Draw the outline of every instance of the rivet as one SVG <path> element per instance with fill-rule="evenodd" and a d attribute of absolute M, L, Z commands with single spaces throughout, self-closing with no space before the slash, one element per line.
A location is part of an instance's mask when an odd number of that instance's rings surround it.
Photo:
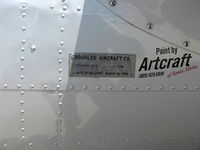
<path fill-rule="evenodd" d="M 4 88 L 7 88 L 9 86 L 6 84 L 4 84 Z"/>
<path fill-rule="evenodd" d="M 22 14 L 22 17 L 26 17 L 26 13 L 24 11 Z"/>
<path fill-rule="evenodd" d="M 61 124 L 62 122 L 61 118 L 60 120 L 59 118 L 58 123 Z"/>
<path fill-rule="evenodd" d="M 61 73 L 62 72 L 62 68 L 59 68 L 59 73 Z"/>
<path fill-rule="evenodd" d="M 164 86 L 160 85 L 162 86 L 159 86 L 159 89 L 162 90 L 164 89 Z"/>
<path fill-rule="evenodd" d="M 60 28 L 60 32 L 64 32 L 65 29 L 62 27 Z"/>
<path fill-rule="evenodd" d="M 149 86 L 147 86 L 146 89 L 149 90 L 152 88 Z"/>
<path fill-rule="evenodd" d="M 24 102 L 23 99 L 22 101 L 21 99 L 20 104 L 22 104 L 23 106 Z"/>
<path fill-rule="evenodd" d="M 153 138 L 149 138 L 149 141 L 153 141 Z"/>
<path fill-rule="evenodd" d="M 23 115 L 25 111 L 23 110 L 20 111 Z"/>
<path fill-rule="evenodd" d="M 29 145 L 30 146 L 34 145 L 30 142 Z"/>
<path fill-rule="evenodd" d="M 173 91 L 176 87 L 175 86 L 171 86 L 171 88 Z"/>
<path fill-rule="evenodd" d="M 25 122 L 25 118 L 24 120 L 22 117 L 21 122 Z"/>
<path fill-rule="evenodd" d="M 23 95 L 24 95 L 24 91 L 21 91 L 20 94 Z"/>
<path fill-rule="evenodd" d="M 172 137 L 172 140 L 176 140 L 176 137 Z"/>
<path fill-rule="evenodd" d="M 16 85 L 18 86 L 16 87 L 21 88 L 21 85 L 19 84 Z"/>
<path fill-rule="evenodd" d="M 96 86 L 96 89 L 99 90 L 100 88 L 100 86 Z"/>
<path fill-rule="evenodd" d="M 22 8 L 26 8 L 27 6 L 27 4 L 26 3 L 22 3 Z"/>
<path fill-rule="evenodd" d="M 115 6 L 117 4 L 116 0 L 111 0 L 109 4 L 112 6 Z"/>
<path fill-rule="evenodd" d="M 60 85 L 56 85 L 56 88 L 59 89 L 60 89 Z"/>
<path fill-rule="evenodd" d="M 31 83 L 30 88 L 33 89 L 34 87 L 33 83 L 32 85 Z"/>
<path fill-rule="evenodd" d="M 84 84 L 82 88 L 85 90 L 87 89 L 87 86 L 85 85 Z"/>
<path fill-rule="evenodd" d="M 24 61 L 24 59 L 25 59 L 22 55 L 20 59 L 22 60 L 20 61 Z"/>
<path fill-rule="evenodd" d="M 200 137 L 198 135 L 194 137 L 197 139 L 199 139 Z"/>
<path fill-rule="evenodd" d="M 21 128 L 21 131 L 25 131 L 25 128 Z"/>
<path fill-rule="evenodd" d="M 44 88 L 47 89 L 48 85 L 46 84 L 45 83 Z"/>
<path fill-rule="evenodd" d="M 199 90 L 200 88 L 199 86 L 196 86 L 196 90 Z"/>
<path fill-rule="evenodd" d="M 59 60 L 60 65 L 63 61 L 62 59 L 59 59 Z"/>
<path fill-rule="evenodd" d="M 22 69 L 20 70 L 24 70 L 24 66 L 19 67 Z"/>
<path fill-rule="evenodd" d="M 74 85 L 73 87 L 72 85 L 68 88 L 73 89 L 74 89 Z"/>
<path fill-rule="evenodd" d="M 184 88 L 185 90 L 189 88 L 188 87 L 187 85 L 184 85 Z"/>
<path fill-rule="evenodd" d="M 66 11 L 67 10 L 67 6 L 65 5 L 62 6 L 63 11 Z"/>
<path fill-rule="evenodd" d="M 22 28 L 22 31 L 25 31 L 26 29 L 26 27 L 24 25 Z"/>
<path fill-rule="evenodd" d="M 60 140 L 63 138 L 60 136 L 56 137 Z"/>
<path fill-rule="evenodd" d="M 23 45 L 24 44 L 26 43 L 26 40 L 23 40 L 21 41 Z"/>
<path fill-rule="evenodd" d="M 185 41 L 183 44 L 185 47 L 189 47 L 190 43 L 189 41 Z"/>
<path fill-rule="evenodd" d="M 20 137 L 23 139 L 21 140 L 25 140 L 26 137 L 24 136 Z"/>
<path fill-rule="evenodd" d="M 60 115 L 62 115 L 62 112 L 60 111 L 57 113 Z"/>
<path fill-rule="evenodd" d="M 54 5 L 50 5 L 50 9 L 53 9 L 54 7 Z"/>
<path fill-rule="evenodd" d="M 59 102 L 59 106 L 63 105 L 62 104 L 62 102 Z"/>
<path fill-rule="evenodd" d="M 59 54 L 62 54 L 64 52 L 61 50 L 59 50 Z"/>
<path fill-rule="evenodd" d="M 111 91 L 113 88 L 113 86 L 108 86 L 108 87 Z"/>
<path fill-rule="evenodd" d="M 121 89 L 124 90 L 126 89 L 126 86 L 121 86 Z"/>
<path fill-rule="evenodd" d="M 63 46 L 64 45 L 64 41 L 60 41 L 60 45 Z"/>
<path fill-rule="evenodd" d="M 5 147 L 3 148 L 7 148 L 7 144 L 2 145 Z"/>
<path fill-rule="evenodd" d="M 58 96 L 61 97 L 64 95 L 61 93 L 59 93 Z"/>
<path fill-rule="evenodd" d="M 57 146 L 59 144 L 56 142 L 53 144 Z"/>
<path fill-rule="evenodd" d="M 81 11 L 81 6 L 77 6 L 76 10 L 77 8 L 77 11 Z"/>
<path fill-rule="evenodd" d="M 83 143 L 79 141 L 78 144 L 81 145 Z"/>
<path fill-rule="evenodd" d="M 26 50 L 25 49 L 23 46 L 21 49 L 22 52 Z"/>
<path fill-rule="evenodd" d="M 62 132 L 62 129 L 60 128 L 59 127 L 58 132 Z"/>
<path fill-rule="evenodd" d="M 130 142 L 127 138 L 125 142 L 128 143 Z"/>
<path fill-rule="evenodd" d="M 34 51 L 36 50 L 36 46 L 35 45 L 31 45 L 31 50 Z"/>
<path fill-rule="evenodd" d="M 135 90 L 138 90 L 139 88 L 140 87 L 136 85 L 135 87 L 134 85 Z"/>
<path fill-rule="evenodd" d="M 23 80 L 24 79 L 24 75 L 20 75 L 20 78 Z"/>
<path fill-rule="evenodd" d="M 61 18 L 65 18 L 65 14 L 62 13 L 61 16 Z"/>
<path fill-rule="evenodd" d="M 152 23 L 148 23 L 147 25 L 147 29 L 152 29 L 153 28 L 153 24 Z"/>
<path fill-rule="evenodd" d="M 61 82 L 62 80 L 61 76 L 60 78 L 59 76 L 58 81 Z"/>

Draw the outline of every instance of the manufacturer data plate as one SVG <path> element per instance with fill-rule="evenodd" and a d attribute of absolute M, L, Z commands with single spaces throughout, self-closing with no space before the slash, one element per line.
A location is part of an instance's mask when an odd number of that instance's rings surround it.
<path fill-rule="evenodd" d="M 135 77 L 135 73 L 136 55 L 132 54 L 123 54 L 103 53 L 71 53 L 73 54 L 69 54 L 69 61 L 70 59 L 69 66 L 69 76 L 72 77 L 89 77 L 93 78 L 98 77 L 106 77 L 125 78 L 133 78 Z"/>

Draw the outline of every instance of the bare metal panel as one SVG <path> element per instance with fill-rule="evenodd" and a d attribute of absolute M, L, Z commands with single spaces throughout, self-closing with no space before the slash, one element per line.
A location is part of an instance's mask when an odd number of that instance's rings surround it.
<path fill-rule="evenodd" d="M 173 1 L 169 0 L 129 0 L 125 1 L 119 0 L 110 2 L 106 0 L 62 0 L 42 1 L 36 0 L 32 1 L 26 0 L 1 0 L 0 5 L 0 123 L 0 150 L 84 150 L 100 149 L 111 150 L 131 149 L 144 150 L 189 150 L 200 150 L 200 121 L 199 117 L 200 77 L 199 37 L 197 29 L 199 20 L 190 16 L 197 16 L 199 2 L 191 1 L 191 5 L 186 5 L 190 2 L 177 0 Z M 74 67 L 77 63 L 99 65 L 105 67 L 99 69 L 105 73 L 108 69 L 115 72 L 119 70 L 110 68 L 123 64 L 129 74 L 128 76 L 87 76 L 69 75 L 78 70 Z M 118 56 L 133 57 L 133 61 L 126 63 L 122 60 L 113 63 L 110 59 L 107 63 L 94 60 L 80 61 L 70 60 L 70 54 L 90 54 L 90 56 Z M 188 13 L 182 17 L 183 9 L 178 10 L 182 5 L 187 8 Z M 183 26 L 179 25 L 183 22 L 188 22 Z M 96 71 L 90 67 L 86 70 Z"/>
<path fill-rule="evenodd" d="M 189 149 L 198 150 L 200 143 L 199 133 L 200 131 L 200 122 L 198 118 L 200 101 L 198 99 L 200 95 L 195 92 L 108 92 L 92 92 L 76 91 L 62 92 L 63 95 L 60 97 L 58 92 L 44 92 L 24 91 L 24 95 L 20 97 L 18 91 L 0 92 L 0 96 L 6 101 L 5 105 L 6 109 L 5 113 L 0 115 L 1 123 L 1 145 L 7 144 L 7 149 L 13 150 L 20 149 L 20 143 L 24 145 L 27 149 L 31 149 L 35 150 L 40 149 L 44 150 L 49 149 L 51 150 L 60 148 L 65 149 L 106 149 L 131 149 L 135 147 L 140 150 L 145 149 L 154 149 L 158 150 L 163 149 L 170 149 L 174 150 L 181 149 L 185 150 Z M 25 131 L 19 132 L 20 113 L 21 107 L 24 107 L 24 113 L 23 118 L 25 118 L 24 125 Z M 21 105 L 20 102 L 13 103 L 17 96 L 19 99 L 23 98 L 25 104 Z M 24 134 L 26 137 L 26 143 L 20 136 Z M 60 110 L 63 114 L 58 114 Z M 5 115 L 6 111 L 9 115 Z"/>

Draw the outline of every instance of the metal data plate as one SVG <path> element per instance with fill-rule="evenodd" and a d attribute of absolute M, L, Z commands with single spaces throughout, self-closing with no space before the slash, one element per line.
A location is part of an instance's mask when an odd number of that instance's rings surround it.
<path fill-rule="evenodd" d="M 69 55 L 70 59 L 69 68 L 69 73 L 70 77 L 109 77 L 128 78 L 133 78 L 135 77 L 135 73 L 136 55 L 132 54 L 127 54 L 99 53 L 74 53 Z"/>

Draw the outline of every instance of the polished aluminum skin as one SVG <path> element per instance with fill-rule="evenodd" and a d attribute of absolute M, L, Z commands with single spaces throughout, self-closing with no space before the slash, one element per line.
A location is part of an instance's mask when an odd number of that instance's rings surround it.
<path fill-rule="evenodd" d="M 200 36 L 199 29 L 200 21 L 199 17 L 200 1 L 194 0 L 104 0 L 10 0 L 0 0 L 0 110 L 0 150 L 94 150 L 120 150 L 124 149 L 129 150 L 135 149 L 140 150 L 200 150 L 200 69 Z M 136 57 L 134 78 L 114 77 L 81 77 L 70 76 L 70 55 L 78 53 L 89 53 L 113 55 L 118 54 L 127 54 Z"/>

